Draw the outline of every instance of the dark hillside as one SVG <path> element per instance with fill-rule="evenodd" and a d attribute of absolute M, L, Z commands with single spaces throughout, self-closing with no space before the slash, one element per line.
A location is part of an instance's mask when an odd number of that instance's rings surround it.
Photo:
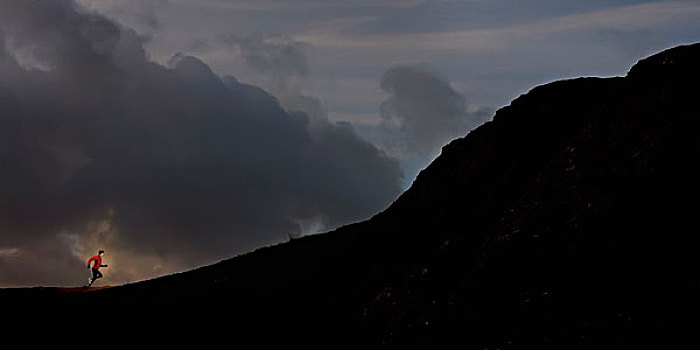
<path fill-rule="evenodd" d="M 700 148 L 700 88 L 700 44 L 674 48 L 638 62 L 626 77 L 572 79 L 536 87 L 497 112 L 493 120 L 443 148 L 442 154 L 389 209 L 369 220 L 325 234 L 298 239 L 185 273 L 89 293 L 62 293 L 52 289 L 0 290 L 0 308 L 15 321 L 3 333 L 18 345 L 85 345 L 94 318 L 101 321 L 98 331 L 106 345 L 204 348 L 221 344 L 233 347 L 360 347 L 557 348 L 694 348 L 700 345 L 697 338 L 700 285 L 700 257 L 696 244 L 700 171 L 696 165 Z M 18 336 L 26 331 L 42 335 L 28 338 Z"/>

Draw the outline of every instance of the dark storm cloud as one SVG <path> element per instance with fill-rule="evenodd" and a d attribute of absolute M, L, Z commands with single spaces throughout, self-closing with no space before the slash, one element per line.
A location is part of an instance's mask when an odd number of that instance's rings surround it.
<path fill-rule="evenodd" d="M 400 160 L 403 172 L 408 175 L 404 188 L 411 184 L 414 177 L 437 156 L 444 145 L 457 138 L 465 136 L 468 132 L 492 117 L 491 108 L 468 108 L 464 95 L 453 89 L 448 79 L 436 69 L 426 64 L 394 66 L 386 71 L 379 86 L 391 96 L 380 105 L 381 122 L 373 133 L 381 146 L 390 154 Z"/>
<path fill-rule="evenodd" d="M 382 103 L 380 110 L 385 130 L 395 135 L 386 139 L 395 141 L 387 147 L 396 150 L 400 153 L 418 155 L 426 165 L 439 151 L 441 147 L 453 139 L 464 136 L 467 132 L 484 121 L 489 115 L 488 111 L 468 112 L 464 96 L 452 88 L 447 78 L 434 68 L 424 64 L 418 65 L 406 65 L 391 67 L 384 75 L 380 84 L 381 88 L 390 94 L 390 98 Z"/>
<path fill-rule="evenodd" d="M 350 165 L 356 151 L 363 154 L 376 152 L 375 146 L 359 139 L 351 125 L 346 123 L 331 123 L 328 118 L 328 112 L 320 98 L 302 92 L 296 82 L 305 78 L 309 71 L 308 45 L 287 35 L 263 33 L 258 32 L 247 37 L 239 37 L 232 35 L 227 38 L 228 43 L 236 45 L 245 59 L 247 66 L 264 76 L 271 78 L 268 88 L 279 98 L 282 108 L 292 115 L 300 114 L 305 116 L 308 122 L 307 128 L 313 141 L 325 145 L 317 149 L 309 156 L 319 163 L 313 166 L 327 169 L 322 173 L 314 173 L 307 178 L 314 187 L 319 182 L 326 182 L 335 178 L 346 177 L 353 178 L 361 175 L 364 170 Z M 340 206 L 319 196 L 319 200 L 314 203 L 308 203 L 303 207 L 323 214 L 312 221 L 302 220 L 301 225 L 311 230 L 318 229 L 318 225 L 334 227 L 344 222 L 339 218 L 350 217 L 361 217 L 362 204 Z M 392 176 L 376 178 L 376 182 L 366 182 L 364 190 L 366 196 L 385 192 L 382 188 L 395 186 L 395 181 L 402 179 L 403 175 L 397 166 L 392 172 Z M 380 157 L 375 159 L 366 159 L 370 168 L 382 165 L 375 161 L 385 162 L 386 158 Z M 344 199 L 351 202 L 360 199 L 349 197 Z M 349 147 L 356 150 L 348 154 Z"/>
<path fill-rule="evenodd" d="M 167 68 L 147 60 L 142 37 L 103 16 L 83 10 L 70 1 L 0 1 L 0 221 L 0 284 L 66 284 L 82 278 L 81 259 L 98 248 L 105 248 L 119 264 L 110 264 L 113 281 L 121 282 L 190 267 L 280 240 L 309 226 L 331 227 L 366 217 L 387 206 L 398 194 L 401 174 L 396 161 L 357 137 L 350 127 L 317 121 L 307 113 L 284 111 L 277 99 L 262 89 L 215 75 L 206 64 L 191 56 L 175 55 Z M 265 61 L 278 54 L 296 57 L 297 44 L 280 39 L 260 48 L 245 47 L 255 64 L 274 70 L 279 61 Z M 303 74 L 306 55 L 301 55 L 298 60 L 279 74 Z"/>
<path fill-rule="evenodd" d="M 308 45 L 304 42 L 295 40 L 289 35 L 258 32 L 247 37 L 229 36 L 227 42 L 238 47 L 240 55 L 245 59 L 247 66 L 264 76 L 270 77 L 269 87 L 278 97 L 283 108 L 292 114 L 301 113 L 308 117 L 308 128 L 313 138 L 324 143 L 323 154 L 313 157 L 324 163 L 326 159 L 331 159 L 335 162 L 348 156 L 344 148 L 351 146 L 360 149 L 375 148 L 370 143 L 358 141 L 353 126 L 347 123 L 333 123 L 328 120 L 328 113 L 321 98 L 304 93 L 300 90 L 296 80 L 303 80 L 309 71 Z M 333 218 L 342 217 L 341 212 L 349 209 L 340 207 L 330 202 L 319 203 L 325 213 L 321 220 L 335 226 L 341 223 Z M 338 176 L 356 177 L 355 172 L 364 170 L 346 166 L 338 168 L 328 163 L 327 169 L 334 169 L 338 173 L 328 179 Z M 375 183 L 369 184 L 365 191 L 371 193 L 376 191 L 383 192 L 379 187 L 392 186 L 381 179 Z M 389 179 L 403 178 L 400 171 Z M 347 159 L 339 162 L 339 164 L 349 164 Z M 354 217 L 356 214 L 345 212 Z M 312 181 L 324 181 L 322 178 Z M 327 215 L 336 211 L 335 215 Z M 357 208 L 361 208 L 360 202 Z"/>

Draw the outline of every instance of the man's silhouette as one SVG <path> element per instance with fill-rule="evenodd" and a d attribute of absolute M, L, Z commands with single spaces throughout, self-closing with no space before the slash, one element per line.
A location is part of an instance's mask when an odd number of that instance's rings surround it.
<path fill-rule="evenodd" d="M 84 287 L 90 287 L 94 283 L 96 279 L 103 277 L 102 273 L 98 271 L 100 267 L 108 267 L 108 265 L 102 265 L 102 257 L 104 254 L 104 250 L 99 250 L 97 255 L 91 258 L 87 262 L 87 268 L 91 268 L 91 262 L 95 262 L 92 268 L 92 277 L 88 279 L 88 284 Z"/>

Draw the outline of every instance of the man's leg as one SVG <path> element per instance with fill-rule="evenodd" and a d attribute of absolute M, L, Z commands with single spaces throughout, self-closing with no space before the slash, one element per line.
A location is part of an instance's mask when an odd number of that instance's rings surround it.
<path fill-rule="evenodd" d="M 98 278 L 102 278 L 102 272 L 96 270 L 92 270 L 92 282 L 95 282 Z"/>
<path fill-rule="evenodd" d="M 97 279 L 102 277 L 102 275 L 98 270 L 94 269 L 92 269 L 92 277 L 88 286 L 89 288 Z"/>

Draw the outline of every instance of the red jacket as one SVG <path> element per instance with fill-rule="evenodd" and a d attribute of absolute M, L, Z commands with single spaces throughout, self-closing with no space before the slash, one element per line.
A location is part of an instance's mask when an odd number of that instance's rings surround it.
<path fill-rule="evenodd" d="M 98 255 L 91 258 L 87 261 L 87 266 L 89 267 L 92 261 L 95 261 L 95 263 L 93 267 L 92 268 L 96 270 L 100 270 L 98 269 L 102 266 L 101 261 L 101 257 L 102 256 Z"/>

